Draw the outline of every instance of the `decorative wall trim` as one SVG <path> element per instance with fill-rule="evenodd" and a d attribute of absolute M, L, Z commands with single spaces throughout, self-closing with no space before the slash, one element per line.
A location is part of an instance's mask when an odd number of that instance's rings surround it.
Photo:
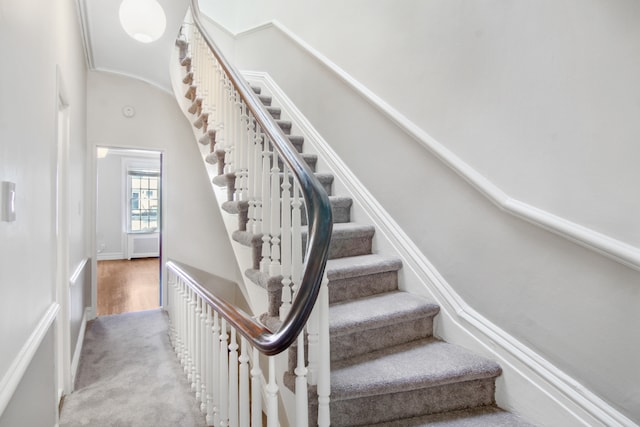
<path fill-rule="evenodd" d="M 351 194 L 354 199 L 370 216 L 378 231 L 382 233 L 402 259 L 404 267 L 409 269 L 422 283 L 429 284 L 428 288 L 437 302 L 441 304 L 441 315 L 446 316 L 447 326 L 452 326 L 467 336 L 466 341 L 471 341 L 485 353 L 489 353 L 502 365 L 505 375 L 518 376 L 530 392 L 548 398 L 546 405 L 554 405 L 555 412 L 561 411 L 577 425 L 616 427 L 638 427 L 635 423 L 528 347 L 468 306 L 441 275 L 420 250 L 359 180 L 271 78 L 267 73 L 244 71 L 243 75 L 250 81 L 257 82 L 270 93 L 307 141 L 311 143 L 331 170 Z M 544 403 L 542 399 L 536 401 L 538 415 L 545 412 Z"/>
<path fill-rule="evenodd" d="M 69 284 L 70 286 L 74 286 L 78 281 L 78 279 L 82 273 L 86 265 L 89 260 L 88 258 L 84 258 L 84 259 L 80 261 L 70 278 L 69 280 Z"/>
<path fill-rule="evenodd" d="M 54 302 L 49 307 L 40 320 L 16 356 L 4 376 L 0 382 L 0 414 L 3 413 L 21 381 L 33 358 L 39 347 L 54 321 L 60 308 L 59 304 Z"/>
<path fill-rule="evenodd" d="M 83 343 L 85 334 L 87 321 L 91 316 L 91 307 L 86 307 L 84 312 L 76 342 L 75 350 L 72 358 L 71 365 L 71 382 L 72 388 L 75 383 L 81 352 L 83 347 Z"/>
<path fill-rule="evenodd" d="M 278 21 L 274 20 L 236 33 L 233 37 L 239 39 L 259 31 L 274 28 L 281 32 L 303 50 L 334 74 L 369 103 L 386 116 L 401 129 L 423 146 L 499 208 L 508 213 L 612 259 L 633 269 L 640 271 L 640 248 L 631 245 L 518 200 L 511 197 L 419 127 L 325 56 L 311 46 Z M 228 33 L 233 34 L 219 23 L 214 23 Z"/>
<path fill-rule="evenodd" d="M 88 70 L 94 70 L 95 66 L 89 27 L 89 22 L 87 13 L 85 0 L 76 0 L 76 6 L 78 17 L 79 17 L 81 34 L 85 55 Z"/>

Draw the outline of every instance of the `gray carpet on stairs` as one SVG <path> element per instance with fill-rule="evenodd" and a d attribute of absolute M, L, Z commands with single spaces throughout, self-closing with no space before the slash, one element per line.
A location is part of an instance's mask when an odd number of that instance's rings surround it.
<path fill-rule="evenodd" d="M 134 313 L 99 317 L 88 324 L 74 392 L 66 397 L 61 414 L 60 427 L 89 426 L 94 427 L 195 427 L 206 426 L 205 419 L 188 384 L 182 369 L 169 342 L 167 333 L 168 323 L 166 314 L 161 309 Z"/>

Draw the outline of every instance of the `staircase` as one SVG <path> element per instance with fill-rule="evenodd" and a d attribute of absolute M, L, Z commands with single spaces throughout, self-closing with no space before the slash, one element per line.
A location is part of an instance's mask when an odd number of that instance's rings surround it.
<path fill-rule="evenodd" d="M 441 341 L 433 336 L 433 321 L 440 307 L 423 297 L 400 291 L 398 287 L 398 272 L 403 266 L 397 257 L 372 253 L 372 240 L 376 231 L 373 226 L 352 222 L 350 213 L 352 202 L 350 198 L 332 194 L 333 175 L 316 171 L 317 155 L 304 153 L 304 137 L 291 134 L 292 122 L 283 119 L 281 109 L 273 105 L 271 96 L 262 94 L 261 87 L 252 86 L 253 90 L 323 185 L 330 197 L 334 222 L 329 258 L 326 267 L 330 304 L 331 392 L 330 414 L 332 426 L 531 426 L 526 422 L 496 407 L 494 395 L 496 378 L 501 374 L 501 368 L 494 362 L 476 355 L 458 346 Z M 253 249 L 253 268 L 246 271 L 246 276 L 269 292 L 269 311 L 262 316 L 263 322 L 275 331 L 279 325 L 282 278 L 269 276 L 259 270 L 262 239 L 247 230 L 247 203 L 233 201 L 235 174 L 224 173 L 225 151 L 216 150 L 215 132 L 207 129 L 207 119 L 198 106 L 197 87 L 192 85 L 191 74 L 187 72 L 183 82 L 189 87 L 185 95 L 193 103 L 189 110 L 194 116 L 194 126 L 203 130 L 199 143 L 212 147 L 205 161 L 218 165 L 218 174 L 213 183 L 228 187 L 229 201 L 223 204 L 223 209 L 238 216 L 238 230 L 232 235 L 236 241 Z M 294 345 L 289 351 L 289 365 L 284 377 L 285 386 L 294 391 L 297 351 Z M 309 392 L 309 425 L 317 425 L 317 394 Z M 188 57 L 182 63 L 188 70 L 190 65 Z"/>

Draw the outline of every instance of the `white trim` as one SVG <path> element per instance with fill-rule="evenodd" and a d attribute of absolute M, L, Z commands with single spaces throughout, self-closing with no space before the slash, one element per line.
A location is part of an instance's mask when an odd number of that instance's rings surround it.
<path fill-rule="evenodd" d="M 449 325 L 466 335 L 467 341 L 475 341 L 475 346 L 492 355 L 501 365 L 506 375 L 517 376 L 533 394 L 546 396 L 542 401 L 536 401 L 538 417 L 545 412 L 545 405 L 554 405 L 555 412 L 562 411 L 578 425 L 590 426 L 629 427 L 637 425 L 537 353 L 494 324 L 467 305 L 440 274 L 408 236 L 349 169 L 346 165 L 270 77 L 267 73 L 244 71 L 243 75 L 249 80 L 259 82 L 262 87 L 268 90 L 300 132 L 313 146 L 335 175 L 370 216 L 378 232 L 382 233 L 402 259 L 404 267 L 410 269 L 431 292 L 435 300 L 441 303 L 442 313 Z"/>
<path fill-rule="evenodd" d="M 76 342 L 76 347 L 72 358 L 71 365 L 71 386 L 73 390 L 77 373 L 77 372 L 85 334 L 87 321 L 91 316 L 91 307 L 86 307 L 81 322 L 80 328 Z"/>
<path fill-rule="evenodd" d="M 95 68 L 94 56 L 92 47 L 91 34 L 89 26 L 89 21 L 86 6 L 85 0 L 76 0 L 76 6 L 78 17 L 80 22 L 80 26 L 81 34 L 87 67 L 90 70 L 94 70 Z"/>
<path fill-rule="evenodd" d="M 433 138 L 423 130 L 325 56 L 311 46 L 278 21 L 273 20 L 239 32 L 234 35 L 236 39 L 273 27 L 281 32 L 303 50 L 327 68 L 369 103 L 385 115 L 401 129 L 423 146 L 499 208 L 508 213 L 558 235 L 640 272 L 640 248 L 634 246 L 518 200 L 511 197 L 498 187 Z M 224 30 L 232 34 L 229 30 Z"/>
<path fill-rule="evenodd" d="M 97 261 L 114 260 L 119 260 L 126 259 L 124 252 L 111 252 L 107 253 L 98 253 L 97 256 Z"/>
<path fill-rule="evenodd" d="M 69 280 L 69 283 L 70 287 L 74 286 L 77 282 L 80 275 L 84 269 L 88 261 L 89 261 L 88 258 L 84 258 L 78 265 L 71 276 Z"/>
<path fill-rule="evenodd" d="M 59 303 L 53 302 L 49 307 L 40 320 L 14 359 L 11 365 L 0 382 L 0 414 L 3 413 L 21 381 L 41 343 L 49 330 L 57 315 L 60 308 Z"/>

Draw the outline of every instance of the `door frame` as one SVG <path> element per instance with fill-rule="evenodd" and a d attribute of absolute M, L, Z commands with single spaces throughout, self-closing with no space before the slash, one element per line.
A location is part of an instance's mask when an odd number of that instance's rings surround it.
<path fill-rule="evenodd" d="M 163 251 L 165 215 L 166 211 L 164 204 L 165 196 L 165 187 L 164 183 L 165 171 L 164 150 L 159 148 L 131 146 L 112 145 L 100 143 L 101 144 L 94 144 L 92 150 L 90 150 L 90 163 L 93 177 L 91 203 L 92 208 L 91 219 L 90 245 L 92 253 L 91 260 L 92 265 L 91 268 L 92 275 L 91 282 L 91 294 L 92 304 L 90 318 L 94 319 L 97 315 L 98 300 L 97 289 L 97 271 L 98 253 L 97 230 L 98 200 L 99 185 L 98 184 L 98 149 L 105 149 L 124 153 L 152 155 L 157 154 L 160 162 L 160 211 L 159 234 L 159 277 L 158 290 L 159 306 L 164 307 L 163 298 L 166 293 L 164 280 L 163 269 L 165 262 Z M 123 175 L 122 180 L 123 192 L 126 187 L 126 181 Z"/>

